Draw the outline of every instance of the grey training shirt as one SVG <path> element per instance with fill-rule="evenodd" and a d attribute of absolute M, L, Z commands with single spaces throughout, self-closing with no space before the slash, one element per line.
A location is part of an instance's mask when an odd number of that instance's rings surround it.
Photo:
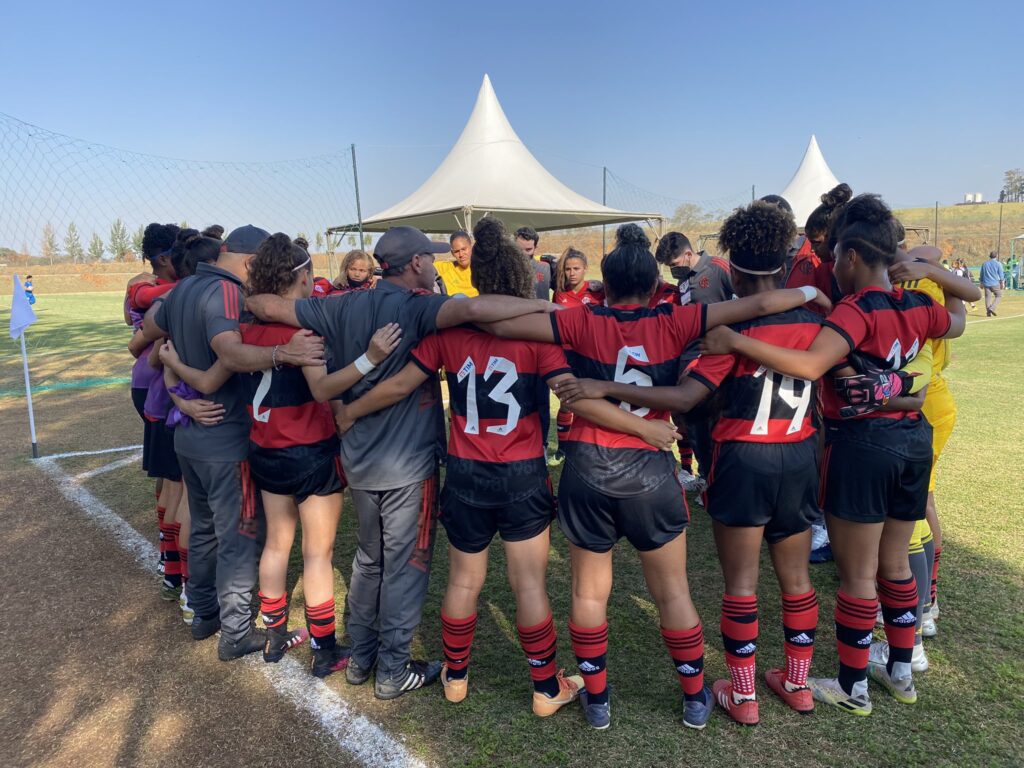
<path fill-rule="evenodd" d="M 423 337 L 437 330 L 436 317 L 447 297 L 427 292 L 413 292 L 382 279 L 374 289 L 337 296 L 299 300 L 294 305 L 299 324 L 324 337 L 329 371 L 340 370 L 353 362 L 366 351 L 373 333 L 384 324 L 395 322 L 401 326 L 402 336 L 399 346 L 374 370 L 343 395 L 343 400 L 348 403 L 366 393 L 376 384 L 400 371 L 409 361 L 409 353 Z M 393 490 L 424 480 L 435 472 L 440 451 L 444 450 L 443 414 L 438 379 L 432 376 L 407 398 L 389 407 L 358 420 L 341 440 L 341 459 L 348 481 L 352 488 L 369 491 Z"/>
<path fill-rule="evenodd" d="M 218 360 L 209 342 L 220 333 L 239 330 L 239 315 L 243 300 L 240 280 L 229 272 L 208 263 L 199 263 L 194 275 L 179 282 L 157 309 L 154 318 L 157 325 L 169 335 L 182 362 L 191 367 L 205 371 Z M 216 393 L 203 393 L 206 399 L 224 405 L 225 412 L 223 420 L 214 426 L 204 426 L 194 421 L 187 427 L 174 429 L 175 451 L 186 458 L 208 461 L 244 461 L 247 457 L 251 425 L 238 377 L 233 375 Z"/>

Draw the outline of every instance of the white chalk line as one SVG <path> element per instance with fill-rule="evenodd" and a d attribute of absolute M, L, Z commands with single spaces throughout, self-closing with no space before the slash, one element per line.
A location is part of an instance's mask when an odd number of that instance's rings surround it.
<path fill-rule="evenodd" d="M 989 322 L 1013 319 L 1024 317 L 1024 314 L 1018 314 L 1018 315 L 999 317 L 989 317 L 966 321 L 966 324 L 985 323 Z"/>
<path fill-rule="evenodd" d="M 314 678 L 300 662 L 288 656 L 277 664 L 267 664 L 254 654 L 247 662 L 261 671 L 277 693 L 298 709 L 314 719 L 325 733 L 343 750 L 367 766 L 391 768 L 425 768 L 426 764 L 409 753 L 402 743 L 379 726 L 354 711 L 344 699 L 321 680 Z M 131 456 L 77 476 L 69 475 L 56 464 L 57 459 L 78 456 L 122 452 L 140 447 L 127 446 L 103 451 L 85 451 L 42 457 L 35 462 L 39 469 L 53 479 L 60 493 L 108 533 L 146 572 L 152 572 L 159 557 L 158 549 L 127 522 L 80 484 L 83 480 L 137 461 L 138 456 Z"/>
<path fill-rule="evenodd" d="M 74 451 L 47 455 L 40 458 L 36 461 L 53 460 L 85 456 L 103 455 L 107 454 L 141 450 L 144 447 L 140 444 L 98 450 L 84 451 Z"/>
<path fill-rule="evenodd" d="M 118 469 L 125 466 L 138 463 L 142 456 L 141 450 L 128 457 L 114 461 L 92 470 L 86 471 L 74 476 L 75 482 L 80 482 Z"/>

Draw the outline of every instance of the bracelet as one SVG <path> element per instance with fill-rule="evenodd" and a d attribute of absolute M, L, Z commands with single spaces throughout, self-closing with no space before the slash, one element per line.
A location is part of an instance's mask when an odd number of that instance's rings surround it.
<path fill-rule="evenodd" d="M 280 370 L 280 366 L 277 360 L 277 356 L 279 345 L 275 345 L 272 350 L 272 365 L 275 370 Z"/>
<path fill-rule="evenodd" d="M 354 361 L 354 365 L 364 377 L 378 366 L 376 364 L 370 361 L 366 353 L 365 353 Z"/>
<path fill-rule="evenodd" d="M 806 302 L 813 301 L 817 296 L 818 291 L 817 288 L 810 286 L 802 286 L 797 289 L 802 292 L 805 298 Z"/>

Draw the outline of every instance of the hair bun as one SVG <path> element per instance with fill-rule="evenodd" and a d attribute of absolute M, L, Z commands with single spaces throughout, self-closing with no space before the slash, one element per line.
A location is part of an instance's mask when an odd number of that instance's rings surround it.
<path fill-rule="evenodd" d="M 821 202 L 827 206 L 832 208 L 836 208 L 848 202 L 852 197 L 852 189 L 847 183 L 840 183 L 829 191 L 821 195 Z"/>
<path fill-rule="evenodd" d="M 189 234 L 188 234 L 181 240 L 182 244 L 185 248 L 191 247 L 191 246 L 202 238 L 201 234 L 192 230 L 188 230 Z"/>
<path fill-rule="evenodd" d="M 507 238 L 507 233 L 504 223 L 500 220 L 490 216 L 485 216 L 473 227 L 473 235 L 474 239 L 473 250 L 474 257 L 484 262 L 488 262 L 496 258 L 500 252 L 503 240 Z"/>
<path fill-rule="evenodd" d="M 620 225 L 616 231 L 616 242 L 618 246 L 637 245 L 649 250 L 651 244 L 649 239 L 639 225 L 634 223 Z"/>

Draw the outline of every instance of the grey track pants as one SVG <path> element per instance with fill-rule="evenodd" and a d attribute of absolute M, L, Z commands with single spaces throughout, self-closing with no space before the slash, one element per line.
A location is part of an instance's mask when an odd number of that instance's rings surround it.
<path fill-rule="evenodd" d="M 438 477 L 434 475 L 425 480 L 389 491 L 368 491 L 351 489 L 358 522 L 358 542 L 347 599 L 349 614 L 347 629 L 353 641 L 353 656 L 360 667 L 369 668 L 376 659 L 378 680 L 385 680 L 400 676 L 411 657 L 410 648 L 413 633 L 420 622 L 427 589 L 436 528 L 438 501 Z"/>
<path fill-rule="evenodd" d="M 191 459 L 179 455 L 179 461 L 188 491 L 191 519 L 189 546 L 190 577 L 187 590 L 190 605 L 199 617 L 209 619 L 220 615 L 223 637 L 234 643 L 248 632 L 253 619 L 251 604 L 253 590 L 257 580 L 259 559 L 264 535 L 264 521 L 258 493 L 254 490 L 249 474 L 248 462 L 220 462 Z"/>

